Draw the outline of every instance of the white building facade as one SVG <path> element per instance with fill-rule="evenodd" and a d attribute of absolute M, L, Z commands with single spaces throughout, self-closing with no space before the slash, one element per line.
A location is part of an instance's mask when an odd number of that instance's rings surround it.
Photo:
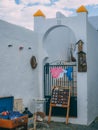
<path fill-rule="evenodd" d="M 98 61 L 97 57 L 98 49 L 98 33 L 93 26 L 89 23 L 88 18 L 88 13 L 85 7 L 80 7 L 77 11 L 77 16 L 71 17 L 66 17 L 58 11 L 56 17 L 51 19 L 46 19 L 44 14 L 40 11 L 34 14 L 34 31 L 29 31 L 22 28 L 20 30 L 16 25 L 16 27 L 11 25 L 5 24 L 4 27 L 1 21 L 1 30 L 0 35 L 1 39 L 0 56 L 0 80 L 1 88 L 0 95 L 3 96 L 14 95 L 15 98 L 22 98 L 24 102 L 24 106 L 29 107 L 31 111 L 33 107 L 32 100 L 34 98 L 44 98 L 44 76 L 43 67 L 45 63 L 51 63 L 58 60 L 68 61 L 68 50 L 71 46 L 71 44 L 76 44 L 80 39 L 84 42 L 83 46 L 83 50 L 86 54 L 87 62 L 87 72 L 78 72 L 78 69 L 77 69 L 77 118 L 69 118 L 69 122 L 76 124 L 83 124 L 87 125 L 91 123 L 98 115 L 98 99 L 97 101 L 98 84 L 97 80 L 98 74 L 97 65 Z M 36 69 L 32 69 L 30 65 L 30 60 L 33 55 L 35 56 L 38 63 Z M 60 118 L 56 117 L 55 119 L 53 116 L 52 120 L 65 121 L 65 118 Z M 77 50 L 75 54 L 77 68 L 78 65 Z"/>
<path fill-rule="evenodd" d="M 78 113 L 77 118 L 70 118 L 70 122 L 74 123 L 85 124 L 90 124 L 95 118 L 98 114 L 98 102 L 96 97 L 98 88 L 97 89 L 98 84 L 96 79 L 98 74 L 97 69 L 97 67 L 98 59 L 94 58 L 97 54 L 97 51 L 98 33 L 93 26 L 89 23 L 88 18 L 88 14 L 87 10 L 83 7 L 80 7 L 77 11 L 77 16 L 75 17 L 67 17 L 63 16 L 59 11 L 56 15 L 56 18 L 52 19 L 45 19 L 45 17 L 43 14 L 39 16 L 40 15 L 35 14 L 34 19 L 34 31 L 38 33 L 39 37 L 39 56 L 40 62 L 39 60 L 40 67 L 39 69 L 40 93 L 42 89 L 43 91 L 43 76 L 41 76 L 43 72 L 43 65 L 46 61 L 50 63 L 56 60 L 63 60 L 67 61 L 67 51 L 70 46 L 70 45 L 75 43 L 80 39 L 82 39 L 84 43 L 83 48 L 84 51 L 87 55 L 87 72 L 81 72 L 83 73 L 77 71 L 77 111 Z M 58 118 L 59 121 L 63 120 L 64 122 L 64 119 Z M 52 119 L 57 120 L 57 117 Z"/>

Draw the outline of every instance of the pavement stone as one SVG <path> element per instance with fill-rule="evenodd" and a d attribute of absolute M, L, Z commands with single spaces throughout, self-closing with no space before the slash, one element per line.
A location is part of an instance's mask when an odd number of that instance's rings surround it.
<path fill-rule="evenodd" d="M 48 124 L 47 122 L 41 124 L 41 123 L 37 125 L 37 130 L 98 130 L 98 116 L 89 126 L 83 125 L 71 124 L 70 122 L 67 126 L 65 123 L 66 122 L 56 122 L 52 121 Z"/>

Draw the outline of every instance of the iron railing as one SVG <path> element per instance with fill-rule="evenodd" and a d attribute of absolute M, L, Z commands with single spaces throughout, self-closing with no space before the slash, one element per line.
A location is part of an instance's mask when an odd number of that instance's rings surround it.
<path fill-rule="evenodd" d="M 77 77 L 76 64 L 72 64 L 71 66 L 71 64 L 67 65 L 62 64 L 56 65 L 52 65 L 48 63 L 47 62 L 44 66 L 44 96 L 50 96 L 52 91 L 52 89 L 54 86 L 69 87 L 70 87 L 71 95 L 72 96 L 77 96 Z M 71 73 L 72 80 L 69 80 L 67 76 L 66 75 L 65 73 L 64 76 L 60 78 L 53 78 L 50 70 L 52 69 L 50 68 L 55 68 L 55 67 L 59 68 L 57 67 L 63 67 L 61 68 L 65 70 L 68 69 L 70 67 L 71 67 L 73 71 Z"/>

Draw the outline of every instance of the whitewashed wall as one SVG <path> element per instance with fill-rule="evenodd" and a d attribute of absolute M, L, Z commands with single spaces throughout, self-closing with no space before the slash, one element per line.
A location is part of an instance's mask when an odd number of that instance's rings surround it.
<path fill-rule="evenodd" d="M 41 78 L 39 78 L 40 86 L 40 90 L 43 90 L 43 78 L 41 76 L 43 73 L 43 61 L 47 62 L 47 61 L 51 62 L 57 59 L 58 60 L 65 60 L 67 59 L 66 55 L 66 51 L 71 42 L 74 43 L 75 43 L 80 39 L 84 41 L 84 52 L 87 52 L 87 29 L 86 31 L 87 25 L 87 13 L 83 12 L 85 13 L 80 13 L 75 17 L 68 17 L 60 16 L 60 18 L 57 17 L 57 19 L 45 19 L 43 16 L 42 21 L 40 18 L 39 20 L 42 26 L 38 25 L 41 28 L 36 28 L 36 30 L 35 31 L 39 33 L 40 37 L 40 42 L 39 47 L 40 45 L 39 55 L 40 53 L 39 58 L 41 55 L 40 65 L 39 74 Z M 77 99 L 78 117 L 74 119 L 72 118 L 71 117 L 69 121 L 72 123 L 83 124 L 87 124 L 87 73 L 78 73 L 77 71 L 77 94 L 78 92 Z M 65 121 L 65 118 L 52 118 L 52 119 L 60 121 Z M 35 26 L 38 22 L 39 24 L 38 19 L 35 18 L 36 23 Z M 65 47 L 65 51 L 64 53 L 64 49 Z M 64 43 L 65 40 L 65 45 Z M 46 59 L 48 60 L 45 60 Z"/>
<path fill-rule="evenodd" d="M 0 85 L 1 87 L 0 96 L 5 96 L 14 95 L 15 98 L 23 98 L 24 105 L 29 107 L 31 111 L 33 108 L 32 99 L 36 97 L 43 98 L 44 87 L 43 84 L 43 66 L 46 61 L 51 62 L 55 60 L 66 60 L 67 58 L 66 54 L 67 50 L 71 43 L 76 43 L 79 39 L 83 40 L 84 44 L 83 49 L 87 54 L 87 73 L 77 73 L 77 99 L 78 117 L 74 119 L 70 118 L 69 122 L 73 123 L 82 124 L 88 124 L 94 119 L 97 114 L 98 116 L 97 109 L 98 105 L 97 100 L 97 80 L 98 75 L 97 70 L 97 58 L 96 60 L 97 52 L 98 32 L 95 31 L 88 22 L 88 17 L 86 12 L 77 14 L 78 15 L 74 17 L 65 17 L 59 13 L 56 18 L 52 19 L 45 19 L 44 17 L 34 18 L 35 23 L 34 24 L 34 32 L 21 28 L 17 26 L 0 21 Z M 30 59 L 32 55 L 36 56 L 38 64 L 37 68 L 33 71 L 30 65 Z M 65 121 L 65 118 L 55 118 L 57 119 L 51 118 L 54 120 Z M 23 50 L 19 50 L 19 46 L 23 46 Z M 7 47 L 10 43 L 13 47 Z M 91 87 L 94 86 L 94 89 Z M 31 49 L 27 48 L 31 47 Z M 93 97 L 92 99 L 91 94 Z M 65 52 L 64 50 L 65 47 Z"/>
<path fill-rule="evenodd" d="M 88 123 L 91 123 L 98 115 L 98 97 L 97 99 L 98 91 L 98 55 L 97 57 L 98 53 L 98 31 L 96 31 L 88 22 L 87 29 L 87 47 L 88 45 L 87 49 L 88 47 L 87 56 L 88 66 L 87 81 L 87 86 L 88 100 L 87 98 L 88 102 Z"/>
<path fill-rule="evenodd" d="M 0 21 L 0 96 L 6 96 L 13 95 L 15 99 L 16 98 L 22 98 L 23 100 L 24 106 L 29 106 L 31 101 L 34 97 L 39 96 L 39 90 L 38 92 L 39 87 L 37 79 L 38 79 L 38 65 L 37 68 L 34 70 L 32 69 L 30 63 L 31 56 L 35 55 L 38 61 L 38 41 L 37 34 L 36 36 L 33 32 L 23 28 L 7 23 L 3 21 Z M 19 47 L 23 46 L 23 50 L 19 50 Z M 8 45 L 12 45 L 12 47 L 8 47 Z M 31 49 L 28 48 L 30 47 Z"/>

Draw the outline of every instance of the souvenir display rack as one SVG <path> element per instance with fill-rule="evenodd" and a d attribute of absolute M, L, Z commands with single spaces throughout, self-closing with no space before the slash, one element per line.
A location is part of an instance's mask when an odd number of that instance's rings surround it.
<path fill-rule="evenodd" d="M 69 115 L 70 101 L 70 87 L 59 87 L 55 86 L 52 91 L 52 95 L 50 103 L 50 107 L 49 112 L 48 122 L 50 122 L 51 119 L 52 107 L 61 107 L 67 109 L 66 118 L 66 124 L 68 124 Z"/>

